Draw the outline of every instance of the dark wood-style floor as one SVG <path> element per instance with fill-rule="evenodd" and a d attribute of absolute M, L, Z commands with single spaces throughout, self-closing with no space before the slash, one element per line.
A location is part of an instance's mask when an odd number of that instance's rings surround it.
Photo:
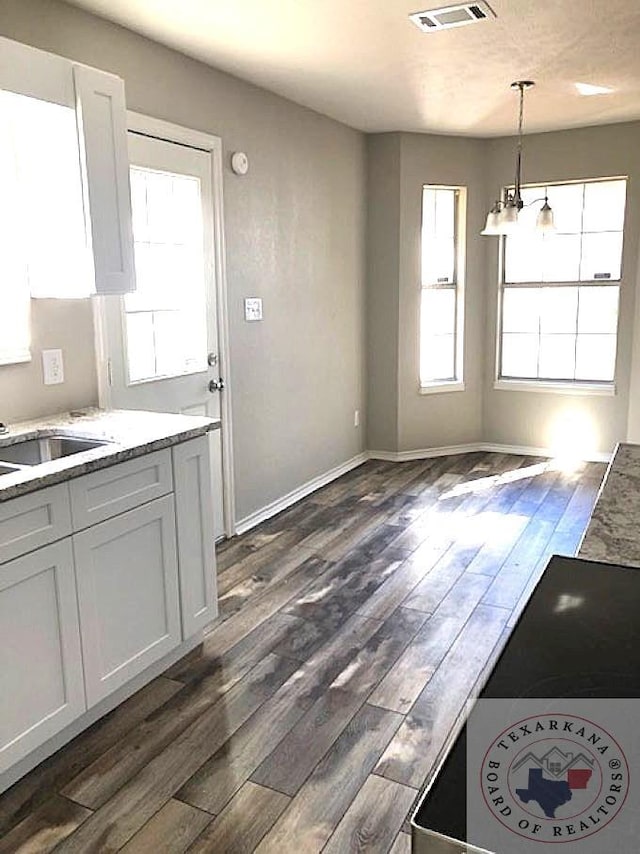
<path fill-rule="evenodd" d="M 573 554 L 588 519 L 605 466 L 586 463 L 566 473 L 539 459 L 480 453 L 402 464 L 371 461 L 219 550 L 220 618 L 202 646 L 31 773 L 0 798 L 0 852 L 125 852 L 129 854 L 190 852 L 292 854 L 371 852 L 405 854 L 411 849 L 406 820 L 420 788 L 453 729 L 466 700 L 499 651 L 551 553 Z"/>

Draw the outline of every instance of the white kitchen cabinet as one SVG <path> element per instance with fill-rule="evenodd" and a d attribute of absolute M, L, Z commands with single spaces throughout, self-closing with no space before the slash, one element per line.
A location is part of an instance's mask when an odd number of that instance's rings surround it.
<path fill-rule="evenodd" d="M 167 495 L 73 535 L 81 637 L 87 702 L 91 706 L 118 688 L 176 647 L 181 640 L 174 502 L 173 495 Z"/>
<path fill-rule="evenodd" d="M 173 486 L 171 454 L 167 448 L 110 467 L 93 472 L 73 480 L 69 483 L 73 524 L 73 528 L 76 532 L 117 515 L 149 501 L 172 492 Z"/>
<path fill-rule="evenodd" d="M 0 774 L 77 718 L 86 710 L 77 607 L 71 543 L 68 538 L 1 565 L 0 573 Z"/>
<path fill-rule="evenodd" d="M 135 276 L 127 143 L 125 94 L 123 81 L 116 77 L 86 66 L 74 65 L 73 70 L 76 96 L 83 183 L 88 204 L 94 262 L 96 294 L 120 294 L 135 290 Z"/>
<path fill-rule="evenodd" d="M 176 515 L 183 637 L 187 638 L 213 621 L 217 615 L 217 598 L 213 498 L 209 436 L 205 435 L 175 446 L 172 448 L 176 505 Z"/>
<path fill-rule="evenodd" d="M 128 160 L 124 82 L 116 76 L 5 38 L 0 36 L 0 89 L 76 110 L 79 150 L 87 236 L 90 240 L 94 263 L 94 283 L 87 282 L 87 296 L 94 292 L 99 295 L 128 293 L 136 289 L 135 276 Z M 64 297 L 68 294 L 38 290 L 38 296 Z"/>
<path fill-rule="evenodd" d="M 71 531 L 71 519 L 69 495 L 67 485 L 63 484 L 44 489 L 0 503 L 0 564 L 69 535 Z"/>

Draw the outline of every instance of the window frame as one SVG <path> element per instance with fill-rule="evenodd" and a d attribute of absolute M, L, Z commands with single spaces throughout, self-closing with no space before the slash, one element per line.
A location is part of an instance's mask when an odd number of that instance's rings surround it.
<path fill-rule="evenodd" d="M 466 249 L 466 228 L 467 188 L 459 185 L 439 184 L 425 184 L 421 186 L 420 206 L 421 214 L 420 218 L 418 308 L 418 339 L 417 343 L 418 367 L 418 388 L 420 395 L 429 394 L 464 391 L 464 288 Z M 452 290 L 454 294 L 454 322 L 453 326 L 454 346 L 454 374 L 451 378 L 423 381 L 420 375 L 420 361 L 422 337 L 422 329 L 420 320 L 422 296 L 425 290 Z M 437 283 L 426 285 L 422 283 L 422 269 L 424 206 L 424 190 L 446 190 L 454 192 L 454 252 L 453 281 L 449 283 Z"/>
<path fill-rule="evenodd" d="M 619 279 L 589 279 L 573 281 L 551 282 L 533 281 L 510 283 L 506 282 L 506 244 L 507 236 L 501 234 L 499 242 L 498 286 L 495 348 L 494 389 L 582 395 L 607 396 L 615 396 L 617 392 L 617 367 L 619 336 L 620 304 L 618 301 L 618 314 L 615 338 L 616 349 L 613 380 L 556 379 L 552 378 L 512 377 L 502 375 L 503 319 L 503 308 L 505 289 L 544 288 L 555 288 L 614 287 L 618 288 L 618 300 L 620 300 L 624 276 L 624 259 L 626 219 L 628 199 L 628 187 L 629 177 L 624 175 L 614 175 L 596 178 L 587 178 L 524 184 L 522 189 L 540 189 L 543 194 L 545 188 L 560 186 L 583 185 L 617 181 L 625 181 L 625 204 L 622 229 L 622 245 Z M 505 186 L 504 192 L 509 192 L 510 186 Z M 607 233 L 607 229 L 603 231 L 593 233 Z"/>

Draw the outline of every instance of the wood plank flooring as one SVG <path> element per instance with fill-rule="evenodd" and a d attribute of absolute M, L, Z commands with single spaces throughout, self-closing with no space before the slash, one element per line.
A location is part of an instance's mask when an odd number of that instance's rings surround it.
<path fill-rule="evenodd" d="M 197 649 L 0 796 L 0 854 L 147 852 L 233 854 L 311 854 L 322 851 L 332 854 L 409 854 L 407 817 L 425 779 L 460 721 L 466 700 L 482 682 L 552 554 L 573 554 L 585 529 L 605 467 L 586 463 L 566 472 L 543 459 L 478 453 L 400 464 L 368 462 L 245 535 L 221 545 L 218 556 L 220 617 Z"/>

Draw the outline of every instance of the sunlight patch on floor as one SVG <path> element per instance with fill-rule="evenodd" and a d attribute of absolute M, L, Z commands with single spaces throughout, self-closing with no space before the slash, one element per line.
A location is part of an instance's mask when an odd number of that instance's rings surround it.
<path fill-rule="evenodd" d="M 538 476 L 550 470 L 555 470 L 553 467 L 555 460 L 511 470 L 501 474 L 468 481 L 458 484 L 441 496 L 438 500 L 443 500 L 464 495 L 483 492 L 495 487 Z"/>

